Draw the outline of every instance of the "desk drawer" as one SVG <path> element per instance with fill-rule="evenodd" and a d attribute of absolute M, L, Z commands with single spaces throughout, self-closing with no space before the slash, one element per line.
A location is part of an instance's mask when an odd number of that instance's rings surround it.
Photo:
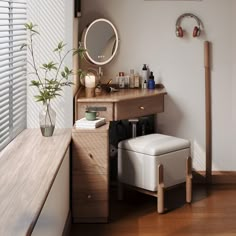
<path fill-rule="evenodd" d="M 89 133 L 83 132 L 79 133 L 73 132 L 72 135 L 72 171 L 77 171 L 81 173 L 100 174 L 106 174 L 108 171 L 108 136 L 107 132 L 103 133 L 103 132 L 99 133 L 93 132 Z"/>
<path fill-rule="evenodd" d="M 113 105 L 112 103 L 108 103 L 92 102 L 94 103 L 86 102 L 78 102 L 77 105 L 77 119 L 83 118 L 85 116 L 85 112 L 88 106 L 91 110 L 98 110 L 100 118 L 101 117 L 105 117 L 107 122 L 113 120 Z"/>
<path fill-rule="evenodd" d="M 72 178 L 72 212 L 74 221 L 81 222 L 90 222 L 95 221 L 93 222 L 99 221 L 108 217 L 108 175 L 90 175 L 77 174 L 73 173 Z"/>
<path fill-rule="evenodd" d="M 73 199 L 77 199 L 78 198 L 76 195 L 80 194 L 80 196 L 86 193 L 85 197 L 80 198 L 79 200 L 86 200 L 87 202 L 87 197 L 88 195 L 88 199 L 101 200 L 107 200 L 108 198 L 108 174 L 101 175 L 99 174 L 82 174 L 77 172 L 73 172 L 72 175 L 72 190 L 74 194 L 73 195 Z"/>
<path fill-rule="evenodd" d="M 144 116 L 154 114 L 165 111 L 164 110 L 164 95 L 160 94 L 159 96 L 152 97 L 145 97 L 132 100 L 121 101 L 116 103 L 115 105 L 114 118 L 115 120 L 126 119 Z"/>
<path fill-rule="evenodd" d="M 108 210 L 109 212 L 108 204 L 108 200 L 97 201 L 93 200 L 89 200 L 84 202 L 82 201 L 77 201 L 77 200 L 73 202 L 72 206 L 72 210 L 73 222 L 76 223 L 94 223 L 107 222 L 108 220 Z"/>

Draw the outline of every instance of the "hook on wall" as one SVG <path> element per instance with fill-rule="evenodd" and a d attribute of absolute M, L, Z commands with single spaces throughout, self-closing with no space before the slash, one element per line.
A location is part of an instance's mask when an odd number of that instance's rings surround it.
<path fill-rule="evenodd" d="M 197 23 L 197 26 L 194 27 L 192 35 L 194 37 L 199 37 L 201 33 L 203 26 L 203 25 L 200 19 L 195 15 L 191 13 L 187 13 L 180 15 L 176 21 L 176 36 L 182 38 L 184 35 L 184 31 L 182 27 L 181 26 L 181 20 L 182 22 L 183 18 L 188 17 L 195 19 Z"/>

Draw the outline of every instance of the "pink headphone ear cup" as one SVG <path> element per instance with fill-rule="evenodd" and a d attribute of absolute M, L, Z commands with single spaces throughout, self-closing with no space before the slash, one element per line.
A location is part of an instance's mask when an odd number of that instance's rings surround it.
<path fill-rule="evenodd" d="M 200 36 L 200 28 L 196 26 L 195 25 L 193 32 L 193 37 L 197 37 Z"/>
<path fill-rule="evenodd" d="M 184 34 L 183 35 L 183 31 L 182 27 L 179 26 L 176 31 L 176 33 L 177 37 L 181 37 L 182 38 Z"/>

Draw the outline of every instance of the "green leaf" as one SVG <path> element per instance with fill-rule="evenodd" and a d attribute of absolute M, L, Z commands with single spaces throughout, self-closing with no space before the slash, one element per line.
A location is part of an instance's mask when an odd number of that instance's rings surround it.
<path fill-rule="evenodd" d="M 31 22 L 28 23 L 24 24 L 26 30 L 30 30 L 29 31 L 34 33 L 35 34 L 39 34 L 39 32 L 33 28 L 37 27 L 37 25 L 35 25 Z"/>
<path fill-rule="evenodd" d="M 56 96 L 63 96 L 61 94 L 57 93 L 53 94 Z"/>
<path fill-rule="evenodd" d="M 57 70 L 57 67 L 55 66 L 58 64 L 51 61 L 47 64 L 46 63 L 42 64 L 42 69 L 51 71 L 52 70 Z"/>
<path fill-rule="evenodd" d="M 27 44 L 25 43 L 23 43 L 20 48 L 20 50 L 21 50 L 26 47 L 27 47 Z"/>
<path fill-rule="evenodd" d="M 37 95 L 35 96 L 34 96 L 36 100 L 36 102 L 42 102 L 40 101 L 44 102 L 45 100 L 45 98 L 43 96 Z"/>
<path fill-rule="evenodd" d="M 74 52 L 73 51 L 73 56 L 79 54 L 80 58 L 83 58 L 86 51 L 87 51 L 84 47 L 80 46 L 79 48 L 73 50 Z"/>
<path fill-rule="evenodd" d="M 62 51 L 62 50 L 65 46 L 67 44 L 62 43 L 64 42 L 62 41 L 58 43 L 57 48 L 54 49 L 54 52 L 58 51 Z"/>
<path fill-rule="evenodd" d="M 61 75 L 64 79 L 66 76 L 65 72 L 63 71 L 62 70 Z"/>
<path fill-rule="evenodd" d="M 32 29 L 31 32 L 34 32 L 33 36 L 35 34 L 39 34 L 39 32 L 35 30 Z"/>
<path fill-rule="evenodd" d="M 70 72 L 69 68 L 66 66 L 65 65 L 64 69 L 67 74 Z"/>
<path fill-rule="evenodd" d="M 32 80 L 30 86 L 34 86 L 39 87 L 40 86 L 40 82 L 35 80 Z"/>

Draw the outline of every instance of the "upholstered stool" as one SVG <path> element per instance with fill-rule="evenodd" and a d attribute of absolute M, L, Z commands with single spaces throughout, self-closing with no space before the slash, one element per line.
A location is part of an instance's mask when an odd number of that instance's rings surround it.
<path fill-rule="evenodd" d="M 151 195 L 157 196 L 157 210 L 160 214 L 164 212 L 164 190 L 170 187 L 186 182 L 186 201 L 190 204 L 192 196 L 192 172 L 190 152 L 190 142 L 187 140 L 170 136 L 159 134 L 152 134 L 121 141 L 118 146 L 118 173 L 119 187 L 118 191 L 120 200 L 123 198 L 123 183 L 134 187 L 138 190 Z"/>

